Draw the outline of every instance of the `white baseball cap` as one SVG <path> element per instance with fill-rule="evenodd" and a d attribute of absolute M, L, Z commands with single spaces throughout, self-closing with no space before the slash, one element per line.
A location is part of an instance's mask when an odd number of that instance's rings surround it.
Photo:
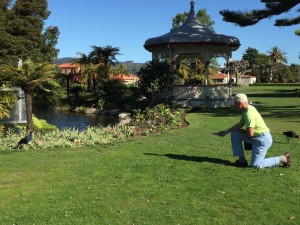
<path fill-rule="evenodd" d="M 248 102 L 248 100 L 247 95 L 243 94 L 237 94 L 234 98 L 234 102 L 242 102 L 240 103 Z"/>

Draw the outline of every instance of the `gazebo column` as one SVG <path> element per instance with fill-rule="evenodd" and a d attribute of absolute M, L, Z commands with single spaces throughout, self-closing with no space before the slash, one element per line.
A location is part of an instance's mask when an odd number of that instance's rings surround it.
<path fill-rule="evenodd" d="M 211 50 L 210 47 L 206 47 L 205 51 L 202 54 L 203 57 L 204 55 L 205 69 L 205 97 L 207 101 L 209 98 L 209 90 L 210 92 L 209 83 L 209 72 L 208 67 L 210 63 L 210 59 L 212 58 Z"/>
<path fill-rule="evenodd" d="M 210 61 L 206 61 L 205 64 L 205 77 L 206 75 L 205 82 L 205 91 L 206 99 L 210 98 L 209 97 L 209 74 L 208 67 L 210 63 Z"/>
<path fill-rule="evenodd" d="M 230 69 L 231 53 L 227 53 L 229 54 L 226 54 L 226 64 L 227 70 L 228 86 L 228 98 L 230 99 L 232 96 L 232 87 L 231 82 L 232 84 L 232 79 Z"/>
<path fill-rule="evenodd" d="M 176 65 L 174 57 L 173 49 L 168 43 L 167 47 L 169 50 L 169 54 L 168 52 L 169 56 L 169 62 L 171 69 L 170 67 L 171 72 L 172 70 L 173 72 Z"/>
<path fill-rule="evenodd" d="M 171 63 L 172 63 L 174 59 L 173 54 L 173 50 L 169 45 L 168 43 L 169 55 L 169 57 L 171 61 Z"/>

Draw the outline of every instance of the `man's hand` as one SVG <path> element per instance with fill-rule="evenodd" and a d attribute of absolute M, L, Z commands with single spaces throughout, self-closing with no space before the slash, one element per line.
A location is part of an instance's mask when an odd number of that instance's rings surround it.
<path fill-rule="evenodd" d="M 217 133 L 213 133 L 215 134 L 221 137 L 222 137 L 228 134 L 229 132 L 226 130 L 222 131 L 221 131 Z"/>

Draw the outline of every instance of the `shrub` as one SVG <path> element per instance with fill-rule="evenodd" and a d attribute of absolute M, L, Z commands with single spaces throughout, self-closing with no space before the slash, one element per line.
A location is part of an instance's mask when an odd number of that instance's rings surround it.
<path fill-rule="evenodd" d="M 150 130 L 148 131 L 154 132 L 158 130 L 160 131 L 181 126 L 182 125 L 182 121 L 181 117 L 184 111 L 182 110 L 173 110 L 169 107 L 164 104 L 159 104 L 151 108 L 146 108 L 143 112 L 139 109 L 134 111 L 135 114 L 133 118 L 135 127 L 138 127 L 139 133 L 149 133 L 144 131 L 146 130 Z"/>
<path fill-rule="evenodd" d="M 87 108 L 83 106 L 79 106 L 81 107 L 76 107 L 74 111 L 78 113 L 86 113 Z"/>
<path fill-rule="evenodd" d="M 46 149 L 58 147 L 63 148 L 70 148 L 84 146 L 89 146 L 101 144 L 107 144 L 118 141 L 124 141 L 127 136 L 129 132 L 127 129 L 121 128 L 112 127 L 108 126 L 109 127 L 89 127 L 84 131 L 81 132 L 77 129 L 72 129 L 70 128 L 59 131 L 58 129 L 46 132 L 38 132 L 34 134 L 31 143 L 30 141 L 28 145 L 24 145 L 20 148 L 25 149 L 34 149 L 38 148 L 42 149 Z M 11 149 L 17 144 L 20 139 L 26 135 L 26 132 L 23 130 L 20 134 L 16 134 L 13 130 L 9 129 L 4 137 L 0 138 L 1 143 L 0 150 Z"/>
<path fill-rule="evenodd" d="M 0 125 L 0 137 L 2 137 L 4 133 L 4 127 L 1 123 Z"/>
<path fill-rule="evenodd" d="M 80 131 L 77 129 L 68 128 L 60 131 L 56 128 L 54 129 L 50 129 L 51 125 L 48 124 L 43 120 L 34 119 L 37 132 L 33 136 L 32 141 L 28 144 L 21 147 L 23 149 L 47 149 L 59 147 L 60 148 L 71 148 L 83 146 L 103 145 L 118 142 L 125 141 L 128 137 L 136 135 L 141 135 L 145 136 L 151 133 L 181 126 L 182 122 L 181 118 L 183 111 L 179 110 L 176 111 L 163 104 L 159 104 L 152 108 L 148 108 L 144 111 L 138 110 L 135 111 L 133 126 L 129 125 L 119 125 L 103 127 L 102 126 L 92 127 L 87 127 L 85 131 Z M 24 128 L 20 134 L 16 134 L 12 129 L 9 129 L 4 137 L 0 137 L 1 144 L 0 146 L 0 150 L 12 149 L 17 144 L 19 140 L 27 134 Z"/>

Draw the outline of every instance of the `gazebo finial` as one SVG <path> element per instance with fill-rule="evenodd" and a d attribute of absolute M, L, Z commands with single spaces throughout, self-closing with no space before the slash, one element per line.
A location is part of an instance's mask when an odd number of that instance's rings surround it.
<path fill-rule="evenodd" d="M 196 2 L 192 1 L 190 3 L 191 10 L 190 8 L 190 14 L 195 15 L 194 8 L 195 3 Z"/>

